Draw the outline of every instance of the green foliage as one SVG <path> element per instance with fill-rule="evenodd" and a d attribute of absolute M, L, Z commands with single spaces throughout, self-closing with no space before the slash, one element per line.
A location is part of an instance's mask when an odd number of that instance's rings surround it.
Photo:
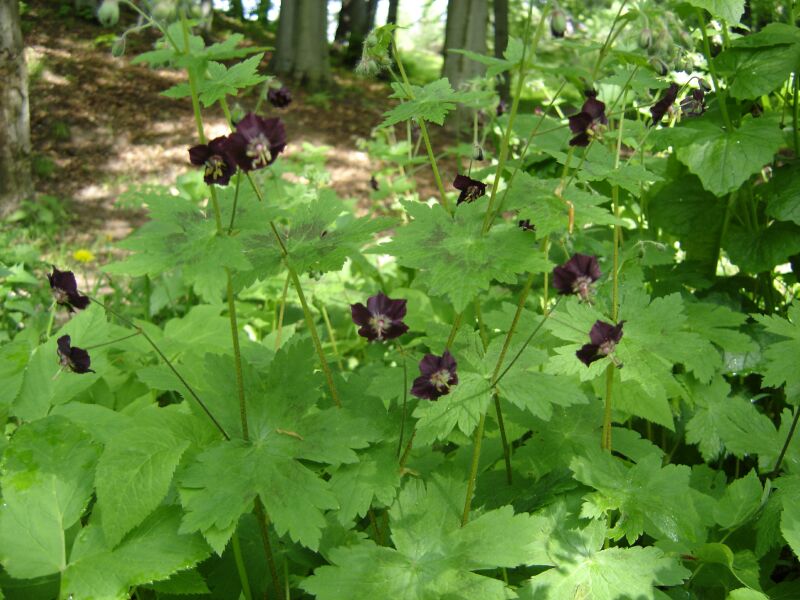
<path fill-rule="evenodd" d="M 421 87 L 412 84 L 409 91 L 402 85 L 398 83 L 393 83 L 394 94 L 390 97 L 406 100 L 384 114 L 387 118 L 381 123 L 380 127 L 387 127 L 410 119 L 423 120 L 442 125 L 447 114 L 456 108 L 456 103 L 460 103 L 482 105 L 490 96 L 485 92 L 455 92 L 446 77 L 438 80 Z"/>

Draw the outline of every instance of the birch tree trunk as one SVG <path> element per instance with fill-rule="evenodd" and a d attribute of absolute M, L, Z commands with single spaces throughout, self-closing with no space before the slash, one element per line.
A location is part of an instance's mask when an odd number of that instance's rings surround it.
<path fill-rule="evenodd" d="M 0 218 L 5 217 L 16 209 L 21 201 L 32 197 L 30 128 L 27 71 L 24 54 L 17 0 L 0 0 Z"/>

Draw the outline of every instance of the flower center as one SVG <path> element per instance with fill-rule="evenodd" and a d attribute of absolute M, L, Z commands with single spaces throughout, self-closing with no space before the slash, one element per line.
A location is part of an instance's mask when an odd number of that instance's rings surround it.
<path fill-rule="evenodd" d="M 378 339 L 382 339 L 385 332 L 388 331 L 393 321 L 388 317 L 384 315 L 380 314 L 376 314 L 371 317 L 370 322 L 370 326 L 376 334 Z"/>
<path fill-rule="evenodd" d="M 68 355 L 63 353 L 59 349 L 58 353 L 60 366 L 64 368 L 72 368 L 72 364 Z"/>
<path fill-rule="evenodd" d="M 52 294 L 57 304 L 63 304 L 67 303 L 69 299 L 66 291 L 55 286 L 52 290 Z"/>
<path fill-rule="evenodd" d="M 588 300 L 591 290 L 592 281 L 590 277 L 586 276 L 580 276 L 575 279 L 572 285 L 573 294 L 574 293 L 578 294 L 583 300 Z"/>
<path fill-rule="evenodd" d="M 601 354 L 607 356 L 613 352 L 616 344 L 613 340 L 607 340 L 600 345 L 598 351 Z"/>
<path fill-rule="evenodd" d="M 255 168 L 269 164 L 270 155 L 269 150 L 269 142 L 265 135 L 262 133 L 253 138 L 248 144 L 247 154 L 252 160 L 252 167 Z"/>
<path fill-rule="evenodd" d="M 213 155 L 205 162 L 205 176 L 213 180 L 222 179 L 226 164 L 223 158 L 218 155 Z"/>
<path fill-rule="evenodd" d="M 479 186 L 468 186 L 467 191 L 465 198 L 465 201 L 470 202 L 476 199 L 481 196 L 481 192 Z"/>
<path fill-rule="evenodd" d="M 430 376 L 430 383 L 434 386 L 440 391 L 444 389 L 449 389 L 450 371 L 446 369 L 441 369 Z"/>

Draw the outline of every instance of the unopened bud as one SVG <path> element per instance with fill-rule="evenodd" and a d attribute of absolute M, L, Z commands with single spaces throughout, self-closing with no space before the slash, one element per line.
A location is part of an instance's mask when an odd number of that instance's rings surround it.
<path fill-rule="evenodd" d="M 117 24 L 119 17 L 119 11 L 118 0 L 104 0 L 101 6 L 99 7 L 97 15 L 99 22 L 104 26 L 109 27 Z"/>
<path fill-rule="evenodd" d="M 565 13 L 561 9 L 556 9 L 551 12 L 550 21 L 551 32 L 553 36 L 559 38 L 563 37 L 567 26 Z"/>
<path fill-rule="evenodd" d="M 116 57 L 120 57 L 125 54 L 126 46 L 126 40 L 125 36 L 121 36 L 116 38 L 111 47 L 112 56 Z"/>
<path fill-rule="evenodd" d="M 652 33 L 650 29 L 645 28 L 640 32 L 638 43 L 640 48 L 644 49 L 648 49 L 652 44 Z"/>
<path fill-rule="evenodd" d="M 473 146 L 472 156 L 473 160 L 480 161 L 484 161 L 484 153 L 482 148 L 480 144 L 476 143 Z"/>
<path fill-rule="evenodd" d="M 661 76 L 665 76 L 668 72 L 668 67 L 664 61 L 657 57 L 651 57 L 648 62 L 653 69 Z"/>

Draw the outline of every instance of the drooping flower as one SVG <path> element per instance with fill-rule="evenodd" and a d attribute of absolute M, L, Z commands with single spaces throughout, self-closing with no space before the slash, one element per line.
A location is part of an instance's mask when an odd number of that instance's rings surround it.
<path fill-rule="evenodd" d="M 588 90 L 585 92 L 586 98 L 580 112 L 569 117 L 569 125 L 570 129 L 575 136 L 568 142 L 572 146 L 580 146 L 584 147 L 589 145 L 591 137 L 599 133 L 602 125 L 606 125 L 608 121 L 605 114 L 605 104 L 596 98 L 597 92 L 593 90 Z"/>
<path fill-rule="evenodd" d="M 229 147 L 231 155 L 242 170 L 247 171 L 263 168 L 275 161 L 279 153 L 283 151 L 286 145 L 286 132 L 283 122 L 278 118 L 269 118 L 265 119 L 249 112 L 236 126 L 236 131 L 229 136 Z"/>
<path fill-rule="evenodd" d="M 292 102 L 292 95 L 288 88 L 283 86 L 279 88 L 270 88 L 267 95 L 269 101 L 275 108 L 285 108 Z"/>
<path fill-rule="evenodd" d="M 361 326 L 357 333 L 371 341 L 382 341 L 396 338 L 407 332 L 408 326 L 402 320 L 406 313 L 406 299 L 392 300 L 381 292 L 376 295 L 368 298 L 366 307 L 361 303 L 351 304 L 352 319 L 355 324 Z"/>
<path fill-rule="evenodd" d="M 506 111 L 507 110 L 507 106 L 506 102 L 502 99 L 500 99 L 496 108 L 496 116 L 499 117 L 503 115 Z"/>
<path fill-rule="evenodd" d="M 75 346 L 71 346 L 71 337 L 68 335 L 63 335 L 57 339 L 57 352 L 61 366 L 70 370 L 75 373 L 84 374 L 82 373 L 94 372 L 90 367 L 91 363 L 90 356 L 86 350 Z"/>
<path fill-rule="evenodd" d="M 77 282 L 74 274 L 70 271 L 60 271 L 53 266 L 53 272 L 47 275 L 53 296 L 57 304 L 66 306 L 71 313 L 76 309 L 85 309 L 88 305 L 90 301 L 88 297 L 79 293 L 77 287 Z"/>
<path fill-rule="evenodd" d="M 518 226 L 524 231 L 536 232 L 536 226 L 531 223 L 530 219 L 518 220 Z"/>
<path fill-rule="evenodd" d="M 575 354 L 585 365 L 589 366 L 594 362 L 608 356 L 619 369 L 623 365 L 612 355 L 615 348 L 622 338 L 623 334 L 622 330 L 624 321 L 619 322 L 616 326 L 602 321 L 597 320 L 592 327 L 589 333 L 591 343 L 583 345 Z"/>
<path fill-rule="evenodd" d="M 236 163 L 231 153 L 230 138 L 225 135 L 212 140 L 207 144 L 202 144 L 194 146 L 189 149 L 190 162 L 195 165 L 204 167 L 204 181 L 209 184 L 227 185 L 231 177 L 236 172 Z"/>
<path fill-rule="evenodd" d="M 460 194 L 457 201 L 457 205 L 463 202 L 471 202 L 486 194 L 486 184 L 482 182 L 472 179 L 465 175 L 457 174 L 453 182 L 453 186 L 460 191 Z"/>
<path fill-rule="evenodd" d="M 370 177 L 370 183 L 369 181 L 370 186 L 374 191 L 378 191 L 379 189 L 379 183 L 374 175 Z"/>
<path fill-rule="evenodd" d="M 665 115 L 674 103 L 677 97 L 679 86 L 673 82 L 665 92 L 661 99 L 654 104 L 650 109 L 652 120 L 652 125 L 654 126 L 659 124 Z"/>
<path fill-rule="evenodd" d="M 694 117 L 702 115 L 705 111 L 704 90 L 700 89 L 695 89 L 681 101 L 680 106 L 682 112 L 689 117 Z"/>
<path fill-rule="evenodd" d="M 450 392 L 451 387 L 458 384 L 458 377 L 456 372 L 457 362 L 446 349 L 442 356 L 426 354 L 419 364 L 420 376 L 415 379 L 412 385 L 411 393 L 415 396 L 422 399 L 435 400 Z"/>
<path fill-rule="evenodd" d="M 593 289 L 593 285 L 601 276 L 599 265 L 596 257 L 577 253 L 565 263 L 553 269 L 553 284 L 560 294 L 578 294 L 583 301 L 588 301 Z"/>

